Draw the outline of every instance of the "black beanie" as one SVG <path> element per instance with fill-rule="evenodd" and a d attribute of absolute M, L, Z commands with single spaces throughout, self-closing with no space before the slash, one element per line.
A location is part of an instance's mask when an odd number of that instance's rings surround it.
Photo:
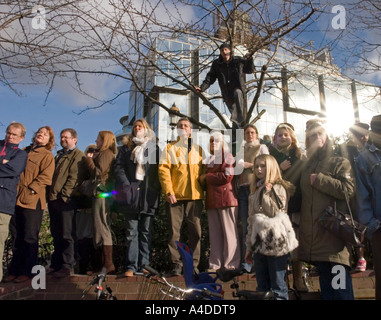
<path fill-rule="evenodd" d="M 229 44 L 227 43 L 222 43 L 219 48 L 219 50 L 222 50 L 224 48 L 228 48 L 231 52 L 231 48 Z"/>
<path fill-rule="evenodd" d="M 371 131 L 375 132 L 376 133 L 381 134 L 381 114 L 379 115 L 373 116 L 370 123 Z"/>

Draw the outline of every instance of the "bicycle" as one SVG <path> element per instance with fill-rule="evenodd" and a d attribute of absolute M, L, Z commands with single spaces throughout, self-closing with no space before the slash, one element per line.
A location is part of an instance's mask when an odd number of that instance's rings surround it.
<path fill-rule="evenodd" d="M 96 300 L 117 300 L 116 296 L 114 296 L 110 287 L 106 285 L 106 292 L 104 289 L 102 285 L 102 284 L 106 279 L 106 270 L 102 269 L 100 273 L 94 277 L 92 281 L 89 284 L 83 291 L 83 296 L 82 294 L 81 300 L 83 300 L 91 288 L 96 284 L 95 292 L 96 294 Z"/>
<path fill-rule="evenodd" d="M 207 282 L 204 288 L 183 288 L 174 284 L 169 282 L 164 275 L 160 273 L 153 268 L 149 266 L 144 266 L 145 273 L 143 273 L 145 280 L 140 291 L 138 299 L 141 300 L 219 300 L 223 299 L 223 294 L 214 291 L 209 289 Z"/>
<path fill-rule="evenodd" d="M 233 293 L 233 297 L 237 298 L 240 300 L 275 300 L 276 298 L 274 293 L 272 290 L 264 291 L 243 290 L 239 289 L 237 277 L 248 272 L 244 269 L 218 269 L 216 272 L 217 277 L 220 281 L 225 282 L 233 281 L 230 287 L 235 290 Z M 287 283 L 289 288 L 288 292 L 289 300 L 320 300 L 320 292 L 318 291 L 299 292 L 295 289 L 289 287 L 289 275 L 290 271 L 288 269 L 287 276 Z M 303 275 L 304 281 L 309 285 L 307 286 L 312 287 L 310 282 L 311 280 L 309 276 L 310 271 L 304 268 L 304 277 Z"/>
<path fill-rule="evenodd" d="M 241 268 L 237 269 L 226 269 L 222 268 L 217 270 L 216 271 L 217 278 L 221 281 L 224 282 L 234 281 L 233 282 L 230 287 L 235 290 L 233 293 L 233 297 L 237 298 L 240 300 L 275 300 L 275 296 L 273 290 L 263 291 L 243 290 L 239 289 L 239 285 L 238 282 L 237 277 L 246 273 L 246 270 Z"/>

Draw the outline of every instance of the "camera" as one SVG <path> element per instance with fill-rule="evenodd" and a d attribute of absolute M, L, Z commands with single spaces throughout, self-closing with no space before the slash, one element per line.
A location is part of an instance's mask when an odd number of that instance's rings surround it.
<path fill-rule="evenodd" d="M 88 153 L 94 153 L 100 151 L 98 149 L 94 148 L 89 148 L 87 152 Z"/>

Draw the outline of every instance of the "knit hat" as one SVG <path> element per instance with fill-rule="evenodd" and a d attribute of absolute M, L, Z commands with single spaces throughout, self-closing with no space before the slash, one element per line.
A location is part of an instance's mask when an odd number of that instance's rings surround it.
<path fill-rule="evenodd" d="M 373 116 L 370 123 L 371 131 L 376 133 L 381 134 L 381 114 L 379 115 Z"/>
<path fill-rule="evenodd" d="M 326 122 L 325 119 L 314 118 L 316 119 L 311 119 L 306 122 L 305 141 L 306 148 L 309 148 L 310 144 L 309 139 L 309 137 L 313 134 L 320 128 L 322 128 L 327 134 L 328 136 L 328 131 L 326 126 Z"/>
<path fill-rule="evenodd" d="M 314 118 L 316 119 L 311 119 L 306 122 L 306 136 L 309 136 L 311 132 L 315 131 L 317 129 L 315 128 L 322 127 L 328 134 L 328 131 L 326 125 L 326 120 L 324 119 Z"/>
<path fill-rule="evenodd" d="M 365 123 L 359 123 L 361 122 L 357 123 L 356 123 L 349 128 L 349 130 L 352 134 L 363 135 L 361 136 L 369 134 L 369 125 Z"/>
<path fill-rule="evenodd" d="M 231 52 L 231 48 L 229 44 L 227 43 L 222 43 L 219 48 L 219 50 L 221 50 L 225 48 L 228 48 Z"/>

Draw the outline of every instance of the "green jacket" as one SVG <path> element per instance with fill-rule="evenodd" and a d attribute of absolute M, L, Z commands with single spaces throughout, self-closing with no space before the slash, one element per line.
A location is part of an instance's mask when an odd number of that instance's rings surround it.
<path fill-rule="evenodd" d="M 351 175 L 351 167 L 350 163 L 347 159 L 334 156 L 331 148 L 327 148 L 315 154 L 307 160 L 301 176 L 301 181 L 302 199 L 299 241 L 298 256 L 299 260 L 310 262 L 318 261 L 321 262 L 333 262 L 350 266 L 350 255 L 346 243 L 336 236 L 323 228 L 319 223 L 319 218 L 323 210 L 335 200 L 339 210 L 347 211 L 343 186 L 345 185 L 348 192 L 349 197 L 354 196 L 354 181 Z M 310 175 L 315 172 L 317 176 L 313 184 L 310 183 Z"/>
<path fill-rule="evenodd" d="M 49 201 L 53 201 L 61 198 L 64 202 L 68 202 L 71 197 L 73 196 L 79 181 L 81 180 L 84 173 L 84 166 L 83 161 L 85 157 L 83 152 L 77 148 L 75 148 L 70 152 L 63 155 L 59 158 L 62 150 L 58 151 L 58 152 L 55 158 L 56 162 L 55 170 L 53 175 L 52 184 L 50 188 L 48 197 Z"/>

